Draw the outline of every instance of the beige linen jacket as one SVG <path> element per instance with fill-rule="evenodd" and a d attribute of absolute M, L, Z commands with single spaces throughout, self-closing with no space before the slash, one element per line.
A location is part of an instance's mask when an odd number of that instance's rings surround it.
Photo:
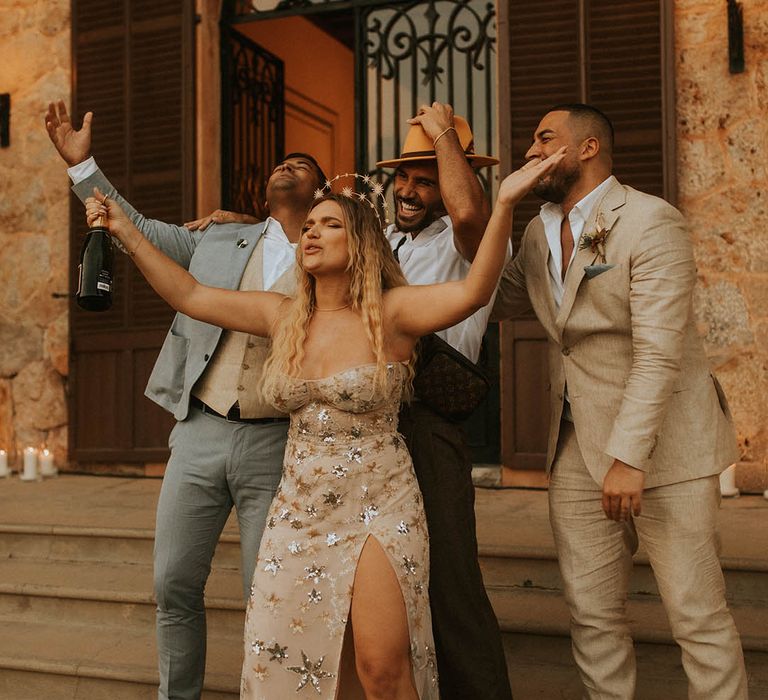
<path fill-rule="evenodd" d="M 664 200 L 615 183 L 594 208 L 583 232 L 595 233 L 597 222 L 609 232 L 606 241 L 606 270 L 596 252 L 579 248 L 568 270 L 561 309 L 557 313 L 550 286 L 548 267 L 549 250 L 541 217 L 534 218 L 525 231 L 520 250 L 503 272 L 493 314 L 495 320 L 518 316 L 532 308 L 547 332 L 551 403 L 547 472 L 555 459 L 566 384 L 578 441 L 589 472 L 600 485 L 615 458 L 646 472 L 646 488 L 717 474 L 739 457 L 730 412 L 722 390 L 710 369 L 691 309 L 696 273 L 691 244 L 682 215 Z"/>

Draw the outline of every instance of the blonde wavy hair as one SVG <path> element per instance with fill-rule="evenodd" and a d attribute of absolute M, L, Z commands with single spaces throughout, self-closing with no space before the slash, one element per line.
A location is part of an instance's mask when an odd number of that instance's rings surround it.
<path fill-rule="evenodd" d="M 344 195 L 329 194 L 316 201 L 312 208 L 325 201 L 333 201 L 340 207 L 347 238 L 349 260 L 346 268 L 350 275 L 349 297 L 351 308 L 360 312 L 367 336 L 376 357 L 376 370 L 374 380 L 374 389 L 385 387 L 387 375 L 387 362 L 385 357 L 382 322 L 382 300 L 384 290 L 408 284 L 383 233 L 379 219 L 369 204 Z M 295 296 L 285 303 L 285 309 L 273 330 L 271 350 L 264 367 L 262 391 L 267 400 L 273 400 L 279 393 L 281 375 L 298 376 L 304 357 L 304 346 L 310 321 L 315 309 L 315 278 L 303 268 L 301 246 L 297 246 L 297 283 Z M 413 374 L 413 354 L 408 364 L 409 374 L 407 384 L 409 388 Z"/>

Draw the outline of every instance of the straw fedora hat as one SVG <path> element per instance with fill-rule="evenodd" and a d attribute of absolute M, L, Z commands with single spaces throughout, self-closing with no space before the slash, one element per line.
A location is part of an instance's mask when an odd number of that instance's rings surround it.
<path fill-rule="evenodd" d="M 404 163 L 436 159 L 435 147 L 431 139 L 426 133 L 420 124 L 413 124 L 410 128 L 406 136 L 400 157 L 394 159 L 376 162 L 377 167 L 396 167 Z M 478 155 L 474 153 L 474 141 L 471 129 L 467 121 L 459 116 L 454 116 L 454 125 L 461 146 L 465 153 L 468 160 L 473 168 L 479 168 L 499 164 L 499 159 L 489 156 Z"/>

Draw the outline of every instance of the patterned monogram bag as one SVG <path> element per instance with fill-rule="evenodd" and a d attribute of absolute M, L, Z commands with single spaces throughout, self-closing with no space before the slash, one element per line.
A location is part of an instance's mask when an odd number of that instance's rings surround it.
<path fill-rule="evenodd" d="M 441 416 L 450 421 L 459 422 L 468 418 L 485 399 L 490 389 L 490 382 L 479 367 L 435 334 L 431 334 L 421 339 L 418 348 L 418 355 L 413 383 L 415 397 Z"/>

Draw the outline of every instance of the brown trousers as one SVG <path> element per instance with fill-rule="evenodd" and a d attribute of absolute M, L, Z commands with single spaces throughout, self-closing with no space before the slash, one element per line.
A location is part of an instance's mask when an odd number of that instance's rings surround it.
<path fill-rule="evenodd" d="M 422 493 L 430 539 L 430 597 L 438 667 L 441 700 L 512 700 L 499 626 L 487 596 L 478 562 L 474 507 L 474 489 L 471 478 L 471 465 L 464 432 L 460 425 L 446 421 L 422 404 L 415 402 L 401 410 L 399 428 L 408 446 Z"/>

